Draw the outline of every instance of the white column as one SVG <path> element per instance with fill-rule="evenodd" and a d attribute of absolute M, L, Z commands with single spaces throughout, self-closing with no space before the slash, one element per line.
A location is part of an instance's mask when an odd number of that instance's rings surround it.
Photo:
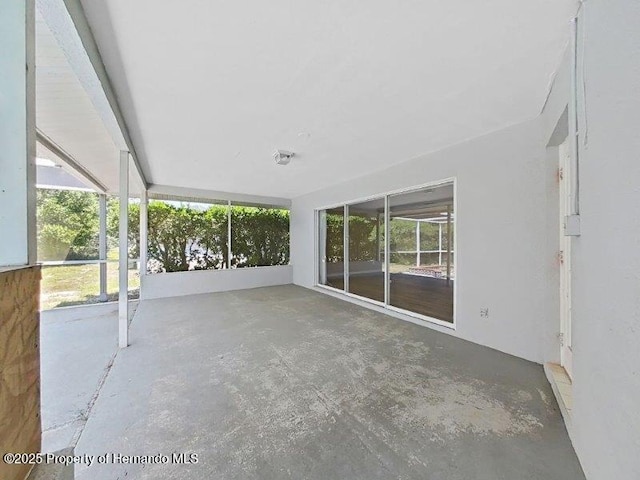
<path fill-rule="evenodd" d="M 140 198 L 140 227 L 139 231 L 140 253 L 140 266 L 141 288 L 142 289 L 142 277 L 147 274 L 148 250 L 148 191 L 142 187 Z M 142 298 L 142 292 L 141 290 L 140 295 Z"/>
<path fill-rule="evenodd" d="M 124 348 L 128 346 L 128 240 L 128 211 L 129 189 L 129 152 L 121 150 L 120 155 L 119 201 L 119 344 L 120 348 Z"/>
<path fill-rule="evenodd" d="M 450 283 L 451 269 L 451 208 L 450 205 L 447 209 L 447 219 L 446 242 L 446 279 L 448 285 Z"/>
<path fill-rule="evenodd" d="M 419 267 L 420 265 L 420 221 L 416 221 L 416 266 Z"/>
<path fill-rule="evenodd" d="M 344 291 L 349 293 L 349 255 L 350 257 L 349 248 L 349 205 L 344 205 L 344 219 L 343 224 L 344 228 L 343 235 L 343 246 L 344 256 L 343 260 L 344 272 Z"/>
<path fill-rule="evenodd" d="M 100 278 L 100 291 L 99 300 L 103 302 L 108 300 L 107 291 L 107 265 L 106 261 L 107 259 L 107 199 L 105 194 L 99 194 L 99 258 L 101 262 L 99 266 L 100 270 L 99 272 Z"/>
<path fill-rule="evenodd" d="M 376 247 L 377 251 L 376 256 L 377 261 L 379 262 L 381 261 L 380 242 L 380 213 L 377 213 L 376 224 Z"/>
<path fill-rule="evenodd" d="M 326 209 L 318 212 L 318 253 L 319 259 L 318 263 L 319 269 L 319 280 L 320 284 L 325 285 L 327 284 L 327 273 L 326 250 L 327 219 Z"/>
<path fill-rule="evenodd" d="M 442 264 L 442 223 L 439 223 L 439 244 L 438 248 L 439 252 L 439 266 L 443 265 Z"/>
<path fill-rule="evenodd" d="M 390 305 L 390 282 L 391 282 L 389 269 L 390 259 L 390 214 L 389 197 L 387 194 L 384 199 L 384 232 L 384 270 L 385 274 L 384 291 L 384 301 L 385 305 Z"/>
<path fill-rule="evenodd" d="M 34 264 L 37 260 L 35 207 L 36 203 L 35 176 L 36 129 L 35 124 L 35 0 L 1 0 L 0 6 L 0 109 L 0 265 L 15 265 Z"/>
<path fill-rule="evenodd" d="M 232 253 L 232 224 L 231 226 L 232 218 L 231 206 L 231 202 L 229 199 L 228 203 L 227 220 L 227 229 L 228 239 L 227 246 L 228 250 L 227 254 L 228 256 L 227 265 L 227 269 L 231 269 Z"/>

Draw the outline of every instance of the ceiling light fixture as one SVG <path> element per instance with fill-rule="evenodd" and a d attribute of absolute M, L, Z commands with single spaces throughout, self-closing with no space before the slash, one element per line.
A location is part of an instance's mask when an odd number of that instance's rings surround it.
<path fill-rule="evenodd" d="M 283 150 L 276 150 L 273 154 L 273 158 L 274 158 L 277 165 L 285 165 L 289 164 L 291 159 L 294 155 L 294 153 L 292 152 L 287 151 Z"/>

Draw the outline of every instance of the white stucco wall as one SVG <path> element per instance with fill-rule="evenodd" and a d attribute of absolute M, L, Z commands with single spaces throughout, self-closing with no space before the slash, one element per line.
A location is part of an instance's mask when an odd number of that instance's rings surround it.
<path fill-rule="evenodd" d="M 580 193 L 581 235 L 575 242 L 573 261 L 574 274 L 573 289 L 573 390 L 572 437 L 574 446 L 589 480 L 640 479 L 640 16 L 640 2 L 624 0 L 589 0 L 583 4 L 584 37 L 584 69 L 580 68 L 580 76 L 584 78 L 585 96 L 579 110 L 586 120 L 581 126 Z"/>
<path fill-rule="evenodd" d="M 434 325 L 433 328 L 537 362 L 544 361 L 543 332 L 551 320 L 547 273 L 556 260 L 546 241 L 548 221 L 546 191 L 554 188 L 555 177 L 552 170 L 548 169 L 545 132 L 543 120 L 539 118 L 421 157 L 361 178 L 293 199 L 291 226 L 291 253 L 294 283 L 307 287 L 314 286 L 315 242 L 314 209 L 337 203 L 453 177 L 457 183 L 457 272 L 456 331 Z M 480 318 L 481 308 L 489 308 L 489 318 Z"/>
<path fill-rule="evenodd" d="M 186 295 L 208 293 L 288 284 L 292 283 L 292 268 L 289 264 L 285 266 L 272 266 L 249 268 L 242 268 L 226 270 L 208 270 L 151 274 L 141 277 L 141 296 L 142 300 Z"/>
<path fill-rule="evenodd" d="M 35 25 L 33 20 L 35 5 L 33 0 L 7 0 L 0 3 L 0 116 L 0 223 L 0 266 L 36 264 L 36 228 L 35 155 L 36 151 L 35 128 Z"/>
<path fill-rule="evenodd" d="M 581 236 L 573 241 L 573 402 L 571 438 L 588 480 L 640 479 L 640 242 L 640 32 L 640 6 L 639 2 L 594 0 L 583 3 L 581 45 L 585 60 L 579 64 L 579 87 Z M 294 283 L 308 287 L 314 286 L 314 208 L 450 177 L 457 177 L 458 282 L 456 331 L 433 328 L 537 362 L 559 362 L 558 243 L 558 189 L 556 181 L 557 150 L 554 137 L 570 96 L 570 70 L 567 56 L 557 75 L 542 115 L 534 120 L 360 178 L 292 200 L 292 258 Z M 489 319 L 480 318 L 479 309 L 489 307 Z"/>

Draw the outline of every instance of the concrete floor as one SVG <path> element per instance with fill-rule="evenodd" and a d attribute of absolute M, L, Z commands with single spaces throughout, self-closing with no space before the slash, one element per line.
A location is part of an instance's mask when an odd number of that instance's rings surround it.
<path fill-rule="evenodd" d="M 88 306 L 61 308 L 41 312 L 40 337 L 41 363 L 41 414 L 43 434 L 42 439 L 42 452 L 52 452 L 74 446 L 87 420 L 89 407 L 97 394 L 99 388 L 118 349 L 118 321 L 117 304 L 103 304 Z M 132 315 L 138 302 L 132 302 Z"/>
<path fill-rule="evenodd" d="M 76 449 L 76 454 L 170 455 L 174 453 L 198 453 L 198 464 L 133 465 L 113 464 L 76 467 L 76 478 L 84 480 L 125 478 L 146 479 L 391 479 L 584 479 L 541 366 L 380 314 L 326 295 L 293 286 L 285 286 L 142 302 L 131 325 L 131 347 L 119 352 L 98 397 Z"/>

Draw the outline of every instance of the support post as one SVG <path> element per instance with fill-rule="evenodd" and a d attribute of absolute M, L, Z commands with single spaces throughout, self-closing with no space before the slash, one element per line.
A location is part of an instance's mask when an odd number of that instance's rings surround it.
<path fill-rule="evenodd" d="M 451 268 L 451 208 L 449 205 L 447 208 L 447 218 L 446 241 L 446 280 L 448 286 L 450 284 Z"/>
<path fill-rule="evenodd" d="M 0 102 L 0 216 L 0 265 L 16 265 L 35 264 L 37 260 L 36 227 L 36 209 L 35 166 L 36 144 L 35 107 L 35 0 L 1 0 L 0 5 L 0 29 L 2 40 L 0 44 L 0 90 L 2 98 Z"/>
<path fill-rule="evenodd" d="M 378 211 L 376 219 L 376 235 L 377 261 L 379 262 L 381 261 L 380 242 L 380 214 Z"/>
<path fill-rule="evenodd" d="M 105 194 L 99 194 L 99 253 L 100 265 L 99 263 L 100 289 L 99 299 L 102 303 L 108 300 L 107 292 L 107 262 L 106 264 L 107 256 L 107 199 Z"/>
<path fill-rule="evenodd" d="M 318 279 L 321 285 L 327 285 L 327 272 L 326 249 L 327 225 L 327 215 L 326 210 L 318 211 L 318 239 L 319 261 L 318 265 L 319 267 L 319 274 Z"/>
<path fill-rule="evenodd" d="M 231 224 L 232 220 L 232 207 L 230 199 L 228 202 L 227 221 L 227 230 L 228 240 L 227 245 L 228 249 L 227 256 L 227 269 L 231 269 L 232 251 L 232 228 Z"/>
<path fill-rule="evenodd" d="M 140 198 L 140 226 L 139 230 L 140 254 L 140 269 L 139 273 L 141 278 L 141 290 L 142 288 L 142 277 L 147 274 L 148 252 L 148 191 L 142 187 Z M 140 291 L 142 297 L 142 290 L 141 292 Z"/>
<path fill-rule="evenodd" d="M 439 242 L 438 246 L 439 260 L 439 266 L 443 265 L 442 264 L 442 223 L 439 223 Z"/>
<path fill-rule="evenodd" d="M 385 230 L 384 237 L 384 270 L 385 274 L 384 291 L 384 301 L 385 305 L 390 305 L 390 287 L 391 279 L 389 270 L 390 258 L 390 213 L 389 196 L 385 194 L 384 203 L 384 226 Z"/>
<path fill-rule="evenodd" d="M 125 151 L 120 151 L 119 201 L 119 347 L 124 348 L 128 346 L 128 242 L 128 211 L 129 189 L 129 152 Z"/>
<path fill-rule="evenodd" d="M 420 267 L 420 261 L 421 263 L 420 254 L 420 220 L 416 221 L 416 267 Z"/>
<path fill-rule="evenodd" d="M 350 256 L 349 241 L 349 205 L 344 205 L 343 236 L 344 252 L 343 265 L 344 269 L 343 273 L 344 277 L 343 284 L 345 292 L 349 292 L 349 260 Z"/>

